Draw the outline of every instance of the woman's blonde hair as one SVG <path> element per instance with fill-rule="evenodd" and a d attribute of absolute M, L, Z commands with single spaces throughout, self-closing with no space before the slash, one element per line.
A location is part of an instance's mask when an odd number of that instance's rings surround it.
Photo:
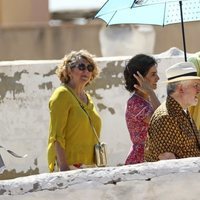
<path fill-rule="evenodd" d="M 59 78 L 61 82 L 66 84 L 67 83 L 70 81 L 69 72 L 71 69 L 71 67 L 75 65 L 80 59 L 84 59 L 88 61 L 90 64 L 94 66 L 94 69 L 92 73 L 92 77 L 89 83 L 87 84 L 90 84 L 92 80 L 93 80 L 98 76 L 100 71 L 98 67 L 96 62 L 95 62 L 93 58 L 95 57 L 95 56 L 91 54 L 86 50 L 81 50 L 79 51 L 73 51 L 70 53 L 64 56 L 62 64 L 58 65 L 57 70 L 56 68 L 56 73 Z"/>

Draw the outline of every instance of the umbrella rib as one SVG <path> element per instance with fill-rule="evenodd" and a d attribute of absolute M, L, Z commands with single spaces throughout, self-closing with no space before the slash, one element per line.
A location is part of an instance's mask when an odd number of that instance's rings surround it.
<path fill-rule="evenodd" d="M 117 9 L 112 16 L 107 24 L 107 26 L 108 26 L 113 18 L 117 12 Z"/>
<path fill-rule="evenodd" d="M 142 4 L 138 4 L 134 2 L 136 1 L 133 1 L 132 5 L 130 6 L 131 10 L 134 6 L 135 8 L 138 7 L 142 7 L 152 5 L 156 5 L 161 4 L 164 2 L 159 2 L 149 3 L 144 4 L 146 5 Z M 165 0 L 165 4 L 168 2 L 168 3 L 171 2 L 175 2 L 178 0 L 170 0 L 166 1 Z M 135 5 L 136 5 L 136 6 L 135 7 Z"/>
<path fill-rule="evenodd" d="M 163 22 L 163 26 L 164 28 L 164 24 L 166 13 L 166 3 L 165 1 L 164 12 Z"/>
<path fill-rule="evenodd" d="M 98 13 L 102 10 L 105 5 L 106 4 L 107 4 L 109 0 L 107 0 L 101 7 L 96 15 L 97 17 L 98 15 Z M 95 19 L 95 16 L 94 17 Z"/>
<path fill-rule="evenodd" d="M 130 8 L 132 9 L 134 6 L 135 2 L 134 0 Z"/>

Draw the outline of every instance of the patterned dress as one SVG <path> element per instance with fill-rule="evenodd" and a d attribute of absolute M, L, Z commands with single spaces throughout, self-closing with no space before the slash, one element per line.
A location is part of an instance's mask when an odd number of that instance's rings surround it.
<path fill-rule="evenodd" d="M 132 146 L 125 162 L 126 166 L 128 164 L 133 164 L 140 163 L 144 161 L 144 150 L 145 140 L 147 136 L 148 124 L 149 123 L 145 121 L 146 118 L 151 116 L 152 115 L 154 111 L 150 103 L 147 101 L 142 97 L 136 94 L 133 94 L 133 95 L 128 101 L 125 115 L 127 127 L 129 131 L 131 140 L 132 142 Z"/>

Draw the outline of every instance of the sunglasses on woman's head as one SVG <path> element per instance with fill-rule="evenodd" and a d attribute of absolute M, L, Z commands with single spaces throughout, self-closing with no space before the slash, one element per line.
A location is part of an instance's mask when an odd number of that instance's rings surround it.
<path fill-rule="evenodd" d="M 81 71 L 83 71 L 87 69 L 89 72 L 93 72 L 94 70 L 94 66 L 90 64 L 86 65 L 83 63 L 78 64 L 73 66 L 71 66 L 71 68 L 75 68 L 76 67 Z"/>

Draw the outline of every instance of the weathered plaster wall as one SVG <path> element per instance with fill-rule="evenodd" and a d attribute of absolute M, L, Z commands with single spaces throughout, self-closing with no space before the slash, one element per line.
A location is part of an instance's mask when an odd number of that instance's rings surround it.
<path fill-rule="evenodd" d="M 59 81 L 54 72 L 56 67 L 60 60 L 53 60 L 51 61 L 22 61 L 0 62 L 0 109 L 1 113 L 0 118 L 0 144 L 4 146 L 8 149 L 14 150 L 17 154 L 28 154 L 28 157 L 21 159 L 14 158 L 4 151 L 0 149 L 0 153 L 4 160 L 7 169 L 0 175 L 0 179 L 10 178 L 18 176 L 48 172 L 47 167 L 46 152 L 48 133 L 49 114 L 48 111 L 48 101 L 54 89 L 59 85 Z M 123 163 L 130 148 L 130 143 L 129 134 L 126 127 L 124 116 L 126 102 L 130 94 L 124 89 L 123 80 L 123 71 L 125 63 L 129 57 L 113 57 L 111 58 L 97 58 L 97 61 L 102 71 L 99 77 L 94 84 L 88 87 L 88 91 L 93 97 L 103 121 L 102 136 L 102 140 L 108 144 L 108 157 L 109 166 L 115 166 Z M 176 62 L 183 61 L 183 57 L 177 49 L 171 49 L 169 52 L 155 56 L 159 61 L 159 65 L 158 69 L 161 80 L 158 88 L 157 93 L 162 102 L 165 98 L 165 84 L 161 82 L 165 79 L 164 72 L 166 68 Z"/>

